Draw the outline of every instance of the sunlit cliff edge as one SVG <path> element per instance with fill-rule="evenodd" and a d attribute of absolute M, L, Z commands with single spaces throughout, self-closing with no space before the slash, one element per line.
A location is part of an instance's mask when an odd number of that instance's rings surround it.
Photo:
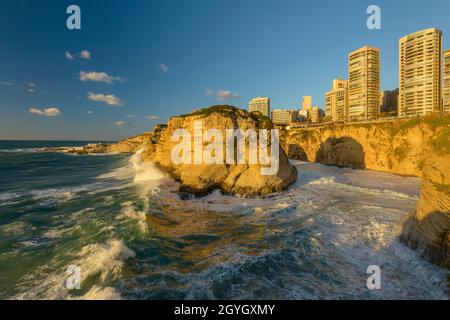
<path fill-rule="evenodd" d="M 442 117 L 428 117 L 424 118 L 391 122 L 368 124 L 350 124 L 308 129 L 293 129 L 284 131 L 282 135 L 283 142 L 290 158 L 346 167 L 375 170 L 397 174 L 422 177 L 422 185 L 420 197 L 416 209 L 407 220 L 400 224 L 400 239 L 411 247 L 417 250 L 434 262 L 445 266 L 450 267 L 450 115 Z"/>

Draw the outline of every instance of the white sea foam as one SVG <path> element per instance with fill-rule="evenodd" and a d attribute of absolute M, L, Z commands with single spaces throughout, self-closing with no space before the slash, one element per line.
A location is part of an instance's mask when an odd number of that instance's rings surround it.
<path fill-rule="evenodd" d="M 77 265 L 80 266 L 82 273 L 82 281 L 83 281 L 92 276 L 99 274 L 102 280 L 105 280 L 109 278 L 116 278 L 120 273 L 123 267 L 125 260 L 135 257 L 135 253 L 124 244 L 122 240 L 111 240 L 106 244 L 93 244 L 85 246 L 81 251 L 79 255 L 81 258 Z"/>
<path fill-rule="evenodd" d="M 33 153 L 39 151 L 39 148 L 17 148 L 15 149 L 0 149 L 0 152 L 3 153 Z"/>
<path fill-rule="evenodd" d="M 105 287 L 93 286 L 89 292 L 82 297 L 83 300 L 122 300 L 122 299 L 119 293 L 116 288 L 110 287 Z"/>
<path fill-rule="evenodd" d="M 19 299 L 80 299 L 76 296 L 71 296 L 69 292 L 64 286 L 65 281 L 69 275 L 65 272 L 68 265 L 74 265 L 80 268 L 81 274 L 81 286 L 85 285 L 86 280 L 94 276 L 99 276 L 101 281 L 117 279 L 120 275 L 126 260 L 135 257 L 135 252 L 127 247 L 122 240 L 113 239 L 103 244 L 93 244 L 83 247 L 79 253 L 75 256 L 75 260 L 66 262 L 58 272 L 47 273 L 49 266 L 43 265 L 38 268 L 35 273 L 26 275 L 19 284 L 18 288 L 23 287 L 25 290 L 14 298 Z M 96 285 L 82 298 L 87 299 L 118 299 L 121 295 L 113 288 Z"/>

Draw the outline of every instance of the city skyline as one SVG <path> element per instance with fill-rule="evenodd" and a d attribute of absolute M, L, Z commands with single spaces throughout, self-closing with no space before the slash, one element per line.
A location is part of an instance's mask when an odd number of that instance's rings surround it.
<path fill-rule="evenodd" d="M 381 91 L 398 88 L 398 41 L 401 37 L 423 29 L 435 27 L 443 31 L 443 51 L 450 48 L 448 34 L 450 24 L 444 13 L 450 6 L 446 1 L 435 1 L 425 4 L 418 2 L 414 9 L 402 10 L 403 1 L 393 3 L 378 1 L 382 11 L 382 30 L 368 30 L 365 24 L 367 3 L 356 1 L 338 5 L 325 1 L 331 11 L 312 9 L 309 4 L 287 2 L 285 8 L 272 12 L 273 2 L 252 3 L 238 6 L 239 11 L 230 13 L 238 19 L 235 26 L 227 24 L 206 32 L 197 19 L 207 17 L 199 13 L 186 16 L 183 5 L 166 5 L 132 4 L 125 10 L 117 11 L 118 3 L 114 2 L 102 11 L 97 4 L 78 1 L 84 16 L 82 31 L 69 31 L 64 27 L 66 1 L 44 5 L 33 4 L 36 10 L 32 13 L 19 13 L 26 0 L 1 4 L 1 37 L 7 45 L 0 55 L 0 66 L 4 71 L 0 78 L 0 107 L 2 115 L 0 122 L 0 139 L 52 139 L 115 140 L 148 130 L 158 122 L 165 122 L 172 115 L 186 113 L 203 106 L 228 103 L 244 109 L 251 98 L 259 96 L 269 96 L 275 106 L 301 106 L 301 96 L 311 95 L 316 103 L 325 111 L 325 93 L 330 90 L 330 84 L 335 78 L 347 79 L 346 57 L 350 52 L 366 45 L 381 48 Z M 284 20 L 272 20 L 266 25 L 251 26 L 252 16 L 245 24 L 243 18 L 255 10 L 265 16 L 282 15 Z M 155 25 L 142 22 L 130 22 L 137 16 L 143 18 L 141 10 L 152 17 L 165 13 L 153 23 L 162 23 L 159 35 L 150 27 Z M 218 17 L 217 10 L 228 8 L 224 1 L 208 5 L 210 10 L 206 22 Z M 303 12 L 311 8 L 311 16 L 302 20 L 287 12 L 295 9 Z M 312 30 L 311 21 L 321 13 L 323 20 L 319 30 Z M 264 40 L 270 45 L 251 53 L 245 51 Z M 344 12 L 349 14 L 348 21 L 335 27 L 335 23 L 341 20 L 335 15 Z M 230 41 L 230 48 L 221 46 L 223 53 L 215 49 L 220 39 Z M 332 38 L 340 40 L 330 51 L 327 40 Z M 185 24 L 190 25 L 181 36 L 175 35 Z M 201 36 L 202 45 L 187 43 Z M 39 17 L 49 22 L 35 28 Z M 191 14 L 198 4 L 192 4 L 187 13 Z M 175 26 L 165 23 L 165 18 L 172 22 L 179 21 Z M 396 26 L 399 16 L 403 16 L 402 25 Z M 59 44 L 49 42 L 56 37 L 61 40 Z M 181 45 L 184 51 L 178 52 L 175 44 Z M 152 40 L 144 45 L 143 36 Z M 141 38 L 133 30 L 142 30 Z M 237 30 L 247 30 L 241 35 L 237 35 Z M 20 26 L 13 21 L 24 22 Z M 48 40 L 41 35 L 47 33 Z"/>

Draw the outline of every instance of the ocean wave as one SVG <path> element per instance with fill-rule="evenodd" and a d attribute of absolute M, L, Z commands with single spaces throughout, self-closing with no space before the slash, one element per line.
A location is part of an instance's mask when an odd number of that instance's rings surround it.
<path fill-rule="evenodd" d="M 56 203 L 63 203 L 73 199 L 82 193 L 94 194 L 101 192 L 114 190 L 120 188 L 120 186 L 107 182 L 96 182 L 78 186 L 57 188 L 35 189 L 29 191 L 9 193 L 0 193 L 0 207 L 18 203 L 22 201 L 26 201 L 30 199 L 30 196 L 33 200 L 40 201 L 40 204 L 45 205 L 50 205 Z"/>
<path fill-rule="evenodd" d="M 34 153 L 39 151 L 39 148 L 18 148 L 14 149 L 0 149 L 0 153 Z"/>
<path fill-rule="evenodd" d="M 111 287 L 107 287 L 93 286 L 90 291 L 83 296 L 82 296 L 81 300 L 122 300 L 122 298 L 120 294 L 117 290 L 116 288 Z"/>
<path fill-rule="evenodd" d="M 82 282 L 88 278 L 95 275 L 100 275 L 100 277 L 103 281 L 109 278 L 117 278 L 123 267 L 124 263 L 127 259 L 135 257 L 135 252 L 127 247 L 122 240 L 111 240 L 104 244 L 93 244 L 83 247 L 79 255 L 81 259 L 77 264 L 82 271 Z"/>
<path fill-rule="evenodd" d="M 59 272 L 52 272 L 50 266 L 46 265 L 41 265 L 35 273 L 29 274 L 24 277 L 16 288 L 23 289 L 23 292 L 17 295 L 14 299 L 107 299 L 120 298 L 119 294 L 114 288 L 108 287 L 103 287 L 98 283 L 92 287 L 85 296 L 77 296 L 64 287 L 64 283 L 70 275 L 66 272 L 69 265 L 75 266 L 80 268 L 81 282 L 81 286 L 85 291 L 84 287 L 88 279 L 98 275 L 101 282 L 117 279 L 120 275 L 124 266 L 125 261 L 136 256 L 135 252 L 126 246 L 122 240 L 113 239 L 104 244 L 97 243 L 84 246 L 79 253 L 74 256 L 71 261 L 59 262 L 60 268 Z"/>

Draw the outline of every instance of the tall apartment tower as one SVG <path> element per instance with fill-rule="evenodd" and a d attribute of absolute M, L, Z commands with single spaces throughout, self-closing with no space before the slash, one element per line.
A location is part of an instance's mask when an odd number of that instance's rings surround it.
<path fill-rule="evenodd" d="M 443 87 L 443 112 L 446 113 L 450 113 L 450 49 L 444 52 L 444 66 Z"/>
<path fill-rule="evenodd" d="M 399 99 L 398 114 L 400 117 L 421 116 L 434 112 L 441 112 L 442 100 L 441 90 L 442 74 L 442 32 L 436 28 L 432 28 L 413 33 L 404 37 L 399 40 Z"/>
<path fill-rule="evenodd" d="M 306 110 L 307 111 L 311 110 L 312 106 L 312 96 L 303 96 L 302 99 L 302 110 Z"/>
<path fill-rule="evenodd" d="M 325 115 L 335 122 L 338 121 L 347 121 L 348 109 L 348 80 L 334 79 L 333 82 L 332 90 L 326 93 L 326 98 Z"/>
<path fill-rule="evenodd" d="M 379 117 L 379 105 L 380 83 L 380 49 L 368 46 L 366 46 L 350 53 L 348 57 L 349 88 L 348 109 L 348 117 L 350 121 L 375 119 Z"/>
<path fill-rule="evenodd" d="M 271 116 L 270 109 L 270 98 L 266 97 L 257 97 L 250 100 L 248 108 L 249 108 L 249 112 L 257 111 L 261 112 L 265 116 L 269 117 Z"/>

